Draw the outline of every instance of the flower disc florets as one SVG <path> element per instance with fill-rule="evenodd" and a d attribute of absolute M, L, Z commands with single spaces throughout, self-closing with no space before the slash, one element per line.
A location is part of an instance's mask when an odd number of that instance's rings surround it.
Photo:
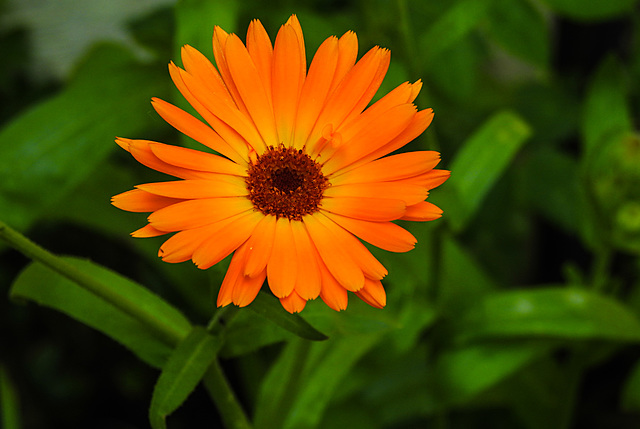
<path fill-rule="evenodd" d="M 278 218 L 285 217 L 291 220 L 301 220 L 304 215 L 316 212 L 323 197 L 323 192 L 329 185 L 328 179 L 322 174 L 320 166 L 301 150 L 281 146 L 277 148 L 271 147 L 249 165 L 246 182 L 250 200 L 256 208 L 266 215 L 274 215 Z"/>

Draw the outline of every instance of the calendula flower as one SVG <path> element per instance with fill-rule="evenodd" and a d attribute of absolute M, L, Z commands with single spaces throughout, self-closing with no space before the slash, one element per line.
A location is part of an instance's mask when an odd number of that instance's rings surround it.
<path fill-rule="evenodd" d="M 375 46 L 356 62 L 358 47 L 356 35 L 352 32 L 323 41 L 307 70 L 303 33 L 295 14 L 280 29 L 273 46 L 260 20 L 250 22 L 245 46 L 237 35 L 214 28 L 213 46 L 216 68 L 204 55 L 188 45 L 181 49 L 183 69 L 171 63 L 169 69 L 174 84 L 207 124 L 166 101 L 154 98 L 151 103 L 160 116 L 176 129 L 214 151 L 199 151 L 145 140 L 117 139 L 118 144 L 144 165 L 182 180 L 143 184 L 112 198 L 114 206 L 131 212 L 150 212 L 147 225 L 131 234 L 135 237 L 150 237 L 174 233 L 160 248 L 159 255 L 166 262 L 174 263 L 192 260 L 198 268 L 206 269 L 234 253 L 219 293 L 217 304 L 245 306 L 252 302 L 266 279 L 271 290 L 289 312 L 300 312 L 308 301 L 320 297 L 334 310 L 346 309 L 349 290 L 373 307 L 385 307 L 387 297 L 380 281 L 388 272 L 359 239 L 392 252 L 406 252 L 415 247 L 416 238 L 392 220 L 430 221 L 440 217 L 443 211 L 426 200 L 429 191 L 449 178 L 449 171 L 434 169 L 441 157 L 434 151 L 409 152 L 386 156 L 419 136 L 433 120 L 432 109 L 418 111 L 413 103 L 421 88 L 421 83 L 404 83 L 367 108 L 385 76 L 391 58 L 388 50 Z"/>

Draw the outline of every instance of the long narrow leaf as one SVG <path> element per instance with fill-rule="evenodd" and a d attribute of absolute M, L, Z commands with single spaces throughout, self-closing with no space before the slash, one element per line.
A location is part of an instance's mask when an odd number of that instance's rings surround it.
<path fill-rule="evenodd" d="M 150 425 L 155 429 L 162 429 L 166 428 L 165 418 L 179 407 L 197 386 L 208 368 L 216 357 L 217 352 L 221 344 L 221 340 L 211 335 L 202 327 L 195 326 L 187 336 L 176 348 L 165 365 L 154 389 L 149 412 Z"/>

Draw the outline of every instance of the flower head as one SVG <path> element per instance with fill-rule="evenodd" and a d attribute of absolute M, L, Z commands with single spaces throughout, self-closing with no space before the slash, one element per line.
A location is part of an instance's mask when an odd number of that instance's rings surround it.
<path fill-rule="evenodd" d="M 217 67 L 191 46 L 182 47 L 183 69 L 171 63 L 169 69 L 174 84 L 207 124 L 173 105 L 154 97 L 152 106 L 170 125 L 214 151 L 199 151 L 150 141 L 119 138 L 115 141 L 142 164 L 182 180 L 143 184 L 112 198 L 114 206 L 133 212 L 149 212 L 148 225 L 132 233 L 135 238 L 174 234 L 160 246 L 159 255 L 164 261 L 174 263 L 192 260 L 200 269 L 208 268 L 234 253 L 218 296 L 217 306 L 250 304 L 267 278 L 270 289 L 289 312 L 300 312 L 308 301 L 319 296 L 334 310 L 346 309 L 348 290 L 372 306 L 383 308 L 387 299 L 380 280 L 388 273 L 358 239 L 392 252 L 406 252 L 413 248 L 417 240 L 392 220 L 428 221 L 441 217 L 442 210 L 425 200 L 429 191 L 449 178 L 449 171 L 433 169 L 439 162 L 438 152 L 424 151 L 387 155 L 419 136 L 429 125 L 434 115 L 431 109 L 418 111 L 414 103 L 422 83 L 404 83 L 367 108 L 389 68 L 390 51 L 375 46 L 357 62 L 357 36 L 352 32 L 323 41 L 307 70 L 302 30 L 295 14 L 280 29 L 273 45 L 259 20 L 250 23 L 245 46 L 239 38 L 215 26 L 212 46 Z"/>

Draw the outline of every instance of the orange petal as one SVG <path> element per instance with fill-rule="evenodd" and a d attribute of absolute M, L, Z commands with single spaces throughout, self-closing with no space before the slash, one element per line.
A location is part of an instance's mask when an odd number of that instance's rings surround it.
<path fill-rule="evenodd" d="M 342 82 L 347 73 L 351 70 L 356 62 L 358 50 L 358 42 L 356 34 L 352 31 L 348 31 L 342 36 L 340 38 L 338 42 L 338 61 L 329 92 L 332 93 Z"/>
<path fill-rule="evenodd" d="M 276 297 L 281 298 L 285 297 L 291 294 L 295 287 L 297 272 L 297 256 L 290 219 L 284 218 L 279 218 L 276 223 L 275 232 L 275 238 L 271 256 L 267 266 L 267 270 L 268 282 L 271 290 Z"/>
<path fill-rule="evenodd" d="M 158 256 L 161 257 L 164 262 L 175 263 L 185 262 L 191 259 L 195 251 L 210 235 L 218 230 L 216 224 L 210 224 L 202 227 L 181 231 L 176 233 L 163 243 L 158 252 Z"/>
<path fill-rule="evenodd" d="M 274 113 L 277 126 L 279 142 L 289 147 L 292 141 L 292 136 L 299 98 L 305 72 L 301 70 L 303 65 L 302 58 L 305 52 L 300 50 L 300 43 L 293 27 L 285 24 L 281 27 L 275 42 L 273 61 L 273 80 L 272 87 Z"/>
<path fill-rule="evenodd" d="M 267 91 L 267 95 L 270 100 L 272 99 L 271 90 L 272 72 L 273 47 L 269 37 L 261 22 L 255 18 L 249 25 L 247 33 L 246 44 L 247 50 L 255 65 Z"/>
<path fill-rule="evenodd" d="M 247 172 L 246 167 L 241 166 L 234 162 L 220 156 L 187 148 L 151 142 L 149 146 L 154 155 L 164 162 L 183 168 L 202 171 L 241 176 L 246 176 Z"/>
<path fill-rule="evenodd" d="M 274 117 L 273 107 L 267 96 L 264 84 L 246 48 L 242 42 L 235 34 L 230 34 L 227 40 L 225 54 L 229 70 L 244 103 L 264 142 L 261 148 L 254 142 L 250 142 L 259 154 L 268 146 L 278 146 L 279 142 Z"/>
<path fill-rule="evenodd" d="M 401 199 L 368 198 L 346 197 L 337 197 L 335 198 L 323 198 L 320 205 L 321 209 L 334 213 L 349 217 L 365 220 L 376 221 L 384 221 L 395 220 L 403 216 L 407 205 Z"/>
<path fill-rule="evenodd" d="M 405 215 L 401 218 L 402 220 L 419 221 L 429 221 L 437 219 L 441 217 L 443 212 L 440 208 L 431 203 L 425 201 L 415 205 L 407 207 Z"/>
<path fill-rule="evenodd" d="M 150 225 L 147 225 L 131 233 L 131 236 L 137 238 L 145 238 L 154 237 L 167 234 L 167 232 L 157 230 Z"/>
<path fill-rule="evenodd" d="M 304 146 L 329 93 L 329 90 L 338 61 L 338 39 L 333 36 L 324 41 L 316 52 L 311 64 L 300 95 L 299 107 L 297 113 L 295 124 L 294 141 L 294 146 L 299 149 Z"/>
<path fill-rule="evenodd" d="M 282 306 L 290 313 L 297 313 L 301 312 L 304 308 L 306 304 L 307 300 L 306 300 L 298 295 L 295 290 L 288 296 L 280 299 Z"/>
<path fill-rule="evenodd" d="M 263 216 L 260 212 L 254 211 L 250 211 L 221 221 L 215 224 L 217 227 L 215 231 L 209 231 L 209 236 L 195 251 L 192 257 L 194 264 L 201 269 L 206 269 L 218 263 L 245 242 L 251 234 Z"/>
<path fill-rule="evenodd" d="M 186 45 L 181 48 L 181 56 L 184 68 L 186 72 L 200 82 L 219 98 L 227 104 L 230 108 L 235 109 L 237 106 L 220 75 L 217 70 L 209 60 L 200 52 L 189 45 Z"/>
<path fill-rule="evenodd" d="M 154 194 L 167 197 L 186 199 L 213 198 L 218 197 L 233 197 L 246 196 L 248 193 L 244 178 L 235 176 L 221 175 L 216 178 L 211 180 L 188 180 L 160 182 L 138 185 L 135 188 Z"/>
<path fill-rule="evenodd" d="M 365 285 L 360 291 L 356 292 L 356 295 L 365 302 L 370 305 L 374 307 L 382 309 L 386 304 L 386 293 L 382 284 L 379 280 L 372 280 L 367 278 L 365 281 Z"/>
<path fill-rule="evenodd" d="M 360 267 L 364 274 L 371 278 L 380 279 L 387 275 L 388 271 L 370 252 L 358 239 L 327 217 L 319 215 L 316 218 L 327 230 L 334 243 L 334 246 L 339 247 L 346 250 L 352 258 L 355 264 Z M 346 289 L 354 291 L 358 289 L 351 289 L 345 285 Z"/>
<path fill-rule="evenodd" d="M 123 145 L 127 144 L 127 149 L 136 160 L 147 167 L 172 176 L 184 179 L 190 179 L 207 178 L 211 173 L 192 170 L 176 166 L 165 162 L 159 159 L 150 149 L 150 144 L 155 143 L 147 140 L 136 140 L 119 138 L 119 144 Z"/>
<path fill-rule="evenodd" d="M 333 277 L 345 288 L 351 290 L 358 290 L 364 286 L 364 275 L 361 268 L 358 266 L 351 255 L 352 248 L 345 248 L 336 242 L 336 238 L 328 228 L 318 220 L 319 215 L 306 215 L 303 219 L 304 224 L 322 260 Z M 325 286 L 323 278 L 323 291 Z"/>
<path fill-rule="evenodd" d="M 217 302 L 217 307 L 225 306 L 233 302 L 238 306 L 243 307 L 251 303 L 259 291 L 266 277 L 266 270 L 255 277 L 242 276 L 243 264 L 245 257 L 246 243 L 239 247 L 233 256 L 219 292 Z"/>
<path fill-rule="evenodd" d="M 242 163 L 244 158 L 239 154 L 243 151 L 244 145 L 233 148 L 214 131 L 214 130 L 183 110 L 158 98 L 152 98 L 152 105 L 158 114 L 167 122 L 179 131 L 208 147 L 228 157 L 237 163 Z"/>
<path fill-rule="evenodd" d="M 433 151 L 421 151 L 417 152 L 407 152 L 382 158 L 346 172 L 337 174 L 331 177 L 331 183 L 337 185 L 357 183 L 378 182 L 398 180 L 422 174 L 432 169 L 440 160 L 440 153 Z"/>
<path fill-rule="evenodd" d="M 170 198 L 152 194 L 138 189 L 134 189 L 114 196 L 111 199 L 111 204 L 120 209 L 132 212 L 152 212 L 160 209 L 183 201 L 182 199 Z"/>
<path fill-rule="evenodd" d="M 374 47 L 349 71 L 333 94 L 329 96 L 325 106 L 310 136 L 310 142 L 314 142 L 321 136 L 323 128 L 328 124 L 332 124 L 336 129 L 340 126 L 347 116 L 355 108 L 374 78 L 380 65 L 388 55 L 389 51 Z M 315 156 L 316 152 L 311 154 Z"/>
<path fill-rule="evenodd" d="M 256 127 L 249 117 L 236 108 L 230 106 L 217 94 L 213 92 L 203 84 L 200 80 L 196 79 L 188 73 L 170 63 L 170 73 L 175 84 L 181 92 L 204 119 L 228 142 L 236 141 L 237 147 L 242 146 L 235 134 L 239 134 L 246 143 L 257 149 L 262 150 L 264 143 Z"/>
<path fill-rule="evenodd" d="M 229 198 L 218 198 L 189 200 L 178 203 L 153 212 L 148 218 L 150 224 L 157 229 L 164 231 L 177 231 L 196 228 L 204 225 L 211 224 L 246 211 L 254 209 L 252 204 L 246 197 L 231 197 Z"/>
<path fill-rule="evenodd" d="M 419 186 L 423 187 L 428 190 L 432 189 L 440 185 L 446 181 L 450 176 L 451 172 L 447 170 L 434 169 L 424 174 L 410 178 L 401 180 L 396 182 L 390 182 L 393 183 L 398 183 L 415 184 Z"/>
<path fill-rule="evenodd" d="M 285 25 L 290 26 L 294 31 L 296 35 L 296 40 L 298 41 L 299 47 L 298 49 L 300 53 L 299 57 L 300 65 L 299 71 L 301 75 L 299 79 L 301 83 L 304 81 L 306 73 L 307 66 L 306 61 L 306 56 L 304 40 L 303 33 L 301 26 L 296 14 L 292 14 L 287 21 Z"/>
<path fill-rule="evenodd" d="M 308 300 L 317 298 L 321 290 L 321 279 L 318 264 L 319 255 L 312 243 L 307 231 L 302 222 L 298 221 L 292 221 L 291 224 L 296 252 L 298 259 L 298 274 L 295 286 L 295 290 L 303 299 Z"/>
<path fill-rule="evenodd" d="M 226 45 L 230 35 L 218 26 L 214 26 L 213 43 L 213 51 L 217 67 L 228 91 L 238 107 L 238 109 L 246 115 L 248 115 L 248 111 L 242 99 L 230 72 L 226 57 Z"/>
<path fill-rule="evenodd" d="M 329 271 L 325 264 L 321 261 L 319 261 L 319 265 L 322 282 L 322 289 L 320 295 L 321 299 L 331 308 L 336 311 L 344 310 L 347 308 L 348 298 L 347 290 L 343 287 L 340 284 Z"/>
<path fill-rule="evenodd" d="M 330 213 L 324 214 L 345 229 L 365 241 L 375 246 L 388 251 L 397 252 L 406 252 L 414 249 L 417 240 L 413 235 L 403 228 L 391 222 L 370 222 L 341 216 Z"/>
<path fill-rule="evenodd" d="M 423 186 L 416 184 L 408 184 L 401 181 L 395 182 L 383 182 L 361 183 L 333 186 L 328 187 L 324 192 L 324 197 L 343 197 L 366 198 L 398 199 L 403 201 L 407 205 L 411 205 L 425 200 L 427 196 L 427 189 Z"/>
<path fill-rule="evenodd" d="M 322 159 L 326 160 L 323 165 L 322 170 L 326 175 L 328 175 L 359 160 L 364 156 L 387 144 L 405 130 L 410 124 L 416 114 L 415 106 L 411 104 L 405 104 L 395 107 L 385 112 L 369 123 L 357 134 L 350 139 L 348 139 L 343 135 L 344 144 L 333 150 L 333 154 L 325 149 L 321 153 Z"/>
<path fill-rule="evenodd" d="M 272 215 L 267 215 L 260 221 L 251 237 L 247 240 L 246 258 L 243 275 L 253 277 L 265 271 L 266 267 L 271 256 L 275 238 L 276 226 L 276 217 Z"/>

